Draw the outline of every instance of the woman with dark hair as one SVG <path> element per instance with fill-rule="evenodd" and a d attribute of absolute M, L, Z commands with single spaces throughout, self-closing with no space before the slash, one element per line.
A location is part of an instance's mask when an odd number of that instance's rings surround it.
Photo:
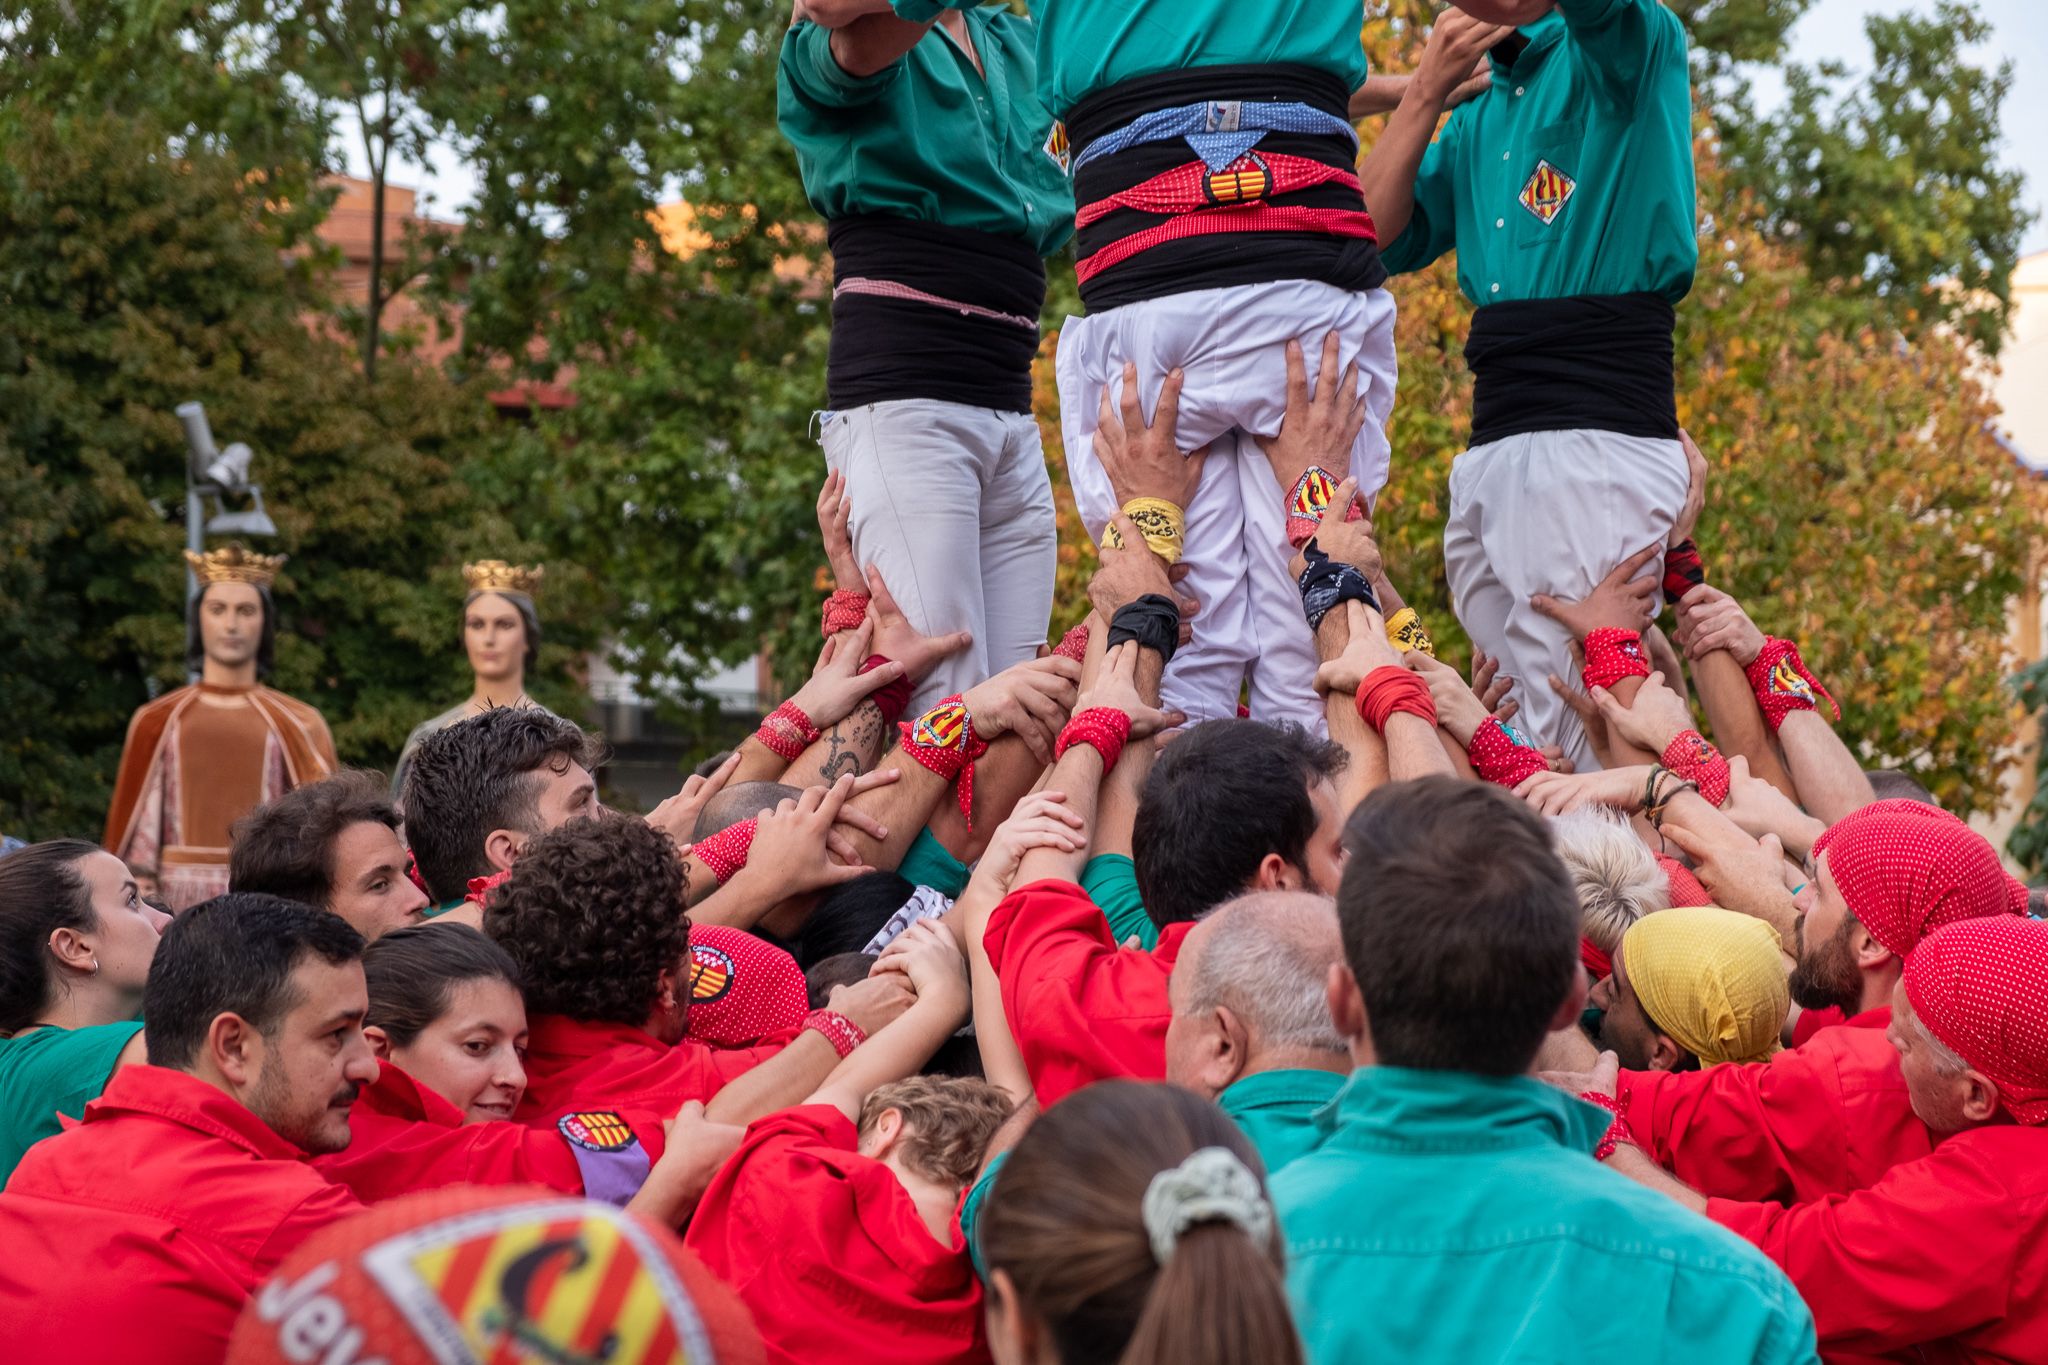
<path fill-rule="evenodd" d="M 1035 1120 L 1006 1159 L 974 1227 L 988 1281 L 988 1334 L 998 1365 L 1297 1365 L 1305 1359 L 1285 1292 L 1282 1244 L 1259 1157 L 1241 1131 L 1214 1104 L 1176 1086 L 1110 1080 L 1083 1088 Z"/>
<path fill-rule="evenodd" d="M 27 846 L 0 860 L 0 1185 L 4 1183 L 29 1146 L 60 1131 L 60 1116 L 77 1119 L 119 1066 L 147 1061 L 138 1016 L 146 977 L 167 915 L 144 901 L 125 864 L 92 842 L 57 840 Z"/>
<path fill-rule="evenodd" d="M 545 571 L 542 566 L 516 566 L 500 560 L 486 560 L 462 566 L 467 589 L 463 613 L 462 640 L 473 675 L 472 693 L 466 700 L 415 727 L 409 734 L 393 774 L 393 793 L 402 798 L 404 782 L 413 752 L 427 736 L 445 727 L 496 707 L 534 706 L 525 693 L 526 675 L 536 664 L 542 635 L 533 596 Z"/>
<path fill-rule="evenodd" d="M 585 1111 L 543 1128 L 508 1121 L 527 1085 L 523 1059 L 528 1029 L 517 966 L 502 947 L 466 924 L 432 924 L 399 929 L 372 942 L 362 957 L 370 1002 L 363 1029 L 382 1062 L 377 1080 L 361 1091 L 350 1115 L 351 1141 L 344 1151 L 315 1158 L 314 1167 L 367 1202 L 454 1184 L 532 1184 L 630 1207 L 675 1227 L 687 1215 L 718 1165 L 737 1145 L 741 1130 L 703 1121 L 700 1107 L 685 1106 L 666 1133 L 663 1114 L 623 1110 Z"/>

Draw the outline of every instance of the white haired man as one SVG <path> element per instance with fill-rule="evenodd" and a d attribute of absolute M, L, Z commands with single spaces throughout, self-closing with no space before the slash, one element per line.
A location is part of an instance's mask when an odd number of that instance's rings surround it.
<path fill-rule="evenodd" d="M 1311 1148 L 1319 1137 L 1313 1117 L 1335 1097 L 1349 1073 L 1349 1053 L 1330 1016 L 1326 992 L 1331 969 L 1344 959 L 1333 899 L 1312 892 L 1268 891 L 1239 895 L 1196 924 L 1184 942 L 1168 983 L 1172 1015 L 1166 1038 L 1167 1079 L 1212 1099 L 1244 1129 L 1271 1173 Z"/>
<path fill-rule="evenodd" d="M 1553 818 L 1550 823 L 1557 853 L 1571 877 L 1581 910 L 1581 957 L 1592 980 L 1604 979 L 1611 970 L 1611 958 L 1624 935 L 1641 917 L 1673 905 L 1669 881 L 1654 856 L 1627 821 L 1603 810 L 1588 809 Z"/>

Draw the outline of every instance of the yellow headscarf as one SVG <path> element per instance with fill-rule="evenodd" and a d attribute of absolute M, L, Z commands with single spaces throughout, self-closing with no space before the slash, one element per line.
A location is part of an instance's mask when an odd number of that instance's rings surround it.
<path fill-rule="evenodd" d="M 1779 1050 L 1779 1038 L 1789 1007 L 1787 979 L 1776 932 L 1757 918 L 1715 907 L 1676 907 L 1643 916 L 1623 936 L 1619 955 L 1627 978 L 1653 1025 L 1698 1057 L 1702 1065 L 1765 1060 Z"/>

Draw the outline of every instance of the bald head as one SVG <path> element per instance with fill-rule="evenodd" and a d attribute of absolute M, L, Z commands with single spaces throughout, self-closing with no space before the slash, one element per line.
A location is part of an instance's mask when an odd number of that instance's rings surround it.
<path fill-rule="evenodd" d="M 1177 959 L 1170 985 L 1173 1016 L 1168 1039 L 1168 1079 L 1212 1096 L 1245 1074 L 1282 1066 L 1324 1066 L 1333 1070 L 1349 1070 L 1349 1050 L 1330 1018 L 1326 995 L 1330 969 L 1343 961 L 1343 949 L 1332 898 L 1307 892 L 1269 891 L 1246 894 L 1224 903 L 1190 930 Z"/>

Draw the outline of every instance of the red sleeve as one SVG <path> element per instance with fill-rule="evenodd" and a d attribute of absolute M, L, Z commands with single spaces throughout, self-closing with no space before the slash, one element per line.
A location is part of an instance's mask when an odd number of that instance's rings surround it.
<path fill-rule="evenodd" d="M 465 1183 L 483 1185 L 535 1184 L 566 1194 L 583 1194 L 583 1178 L 571 1151 L 556 1131 L 509 1122 L 484 1122 L 451 1127 L 429 1121 L 409 1122 L 385 1118 L 363 1130 L 345 1151 L 314 1160 L 315 1169 L 369 1203 L 417 1191 Z"/>
<path fill-rule="evenodd" d="M 717 1172 L 691 1218 L 685 1241 L 725 1283 L 743 1290 L 756 1281 L 773 1283 L 797 1247 L 841 1245 L 856 1221 L 856 1180 L 871 1166 L 893 1182 L 894 1174 L 858 1156 L 855 1126 L 833 1105 L 803 1105 L 770 1114 L 750 1124 L 739 1148 Z M 759 1321 L 766 1310 L 749 1295 L 749 1305 Z"/>
<path fill-rule="evenodd" d="M 1838 1155 L 1842 1137 L 1842 1115 L 1832 1078 L 1794 1051 L 1767 1063 L 1727 1064 L 1689 1072 L 1622 1072 L 1616 1090 L 1633 1134 L 1658 1163 L 1689 1185 L 1711 1196 L 1745 1200 L 1794 1199 L 1798 1190 L 1841 1191 Z"/>
<path fill-rule="evenodd" d="M 716 1076 L 720 1087 L 783 1051 L 802 1032 L 797 1027 L 768 1035 L 752 1046 L 743 1048 L 721 1048 L 690 1042 L 678 1046 L 702 1047 L 708 1055 L 706 1059 L 711 1070 Z M 704 1096 L 707 1103 L 711 1096 Z"/>
<path fill-rule="evenodd" d="M 2038 1231 L 2041 1211 L 2014 1197 L 2006 1179 L 1967 1142 L 1957 1137 L 1927 1158 L 1898 1167 L 1870 1189 L 1793 1206 L 1709 1200 L 1707 1216 L 1752 1241 L 1785 1270 L 1813 1312 L 1823 1356 L 1846 1353 L 1889 1354 L 1966 1332 L 2006 1317 L 2014 1292 L 2021 1249 Z"/>
<path fill-rule="evenodd" d="M 984 940 L 1000 982 L 1005 1011 L 1041 1104 L 1049 1106 L 1081 1086 L 1106 1078 L 1164 1079 L 1166 1030 L 1171 1015 L 1166 986 L 1170 968 L 1151 954 L 1117 947 L 1102 911 L 1078 885 L 1049 879 L 1015 891 L 992 911 Z"/>

